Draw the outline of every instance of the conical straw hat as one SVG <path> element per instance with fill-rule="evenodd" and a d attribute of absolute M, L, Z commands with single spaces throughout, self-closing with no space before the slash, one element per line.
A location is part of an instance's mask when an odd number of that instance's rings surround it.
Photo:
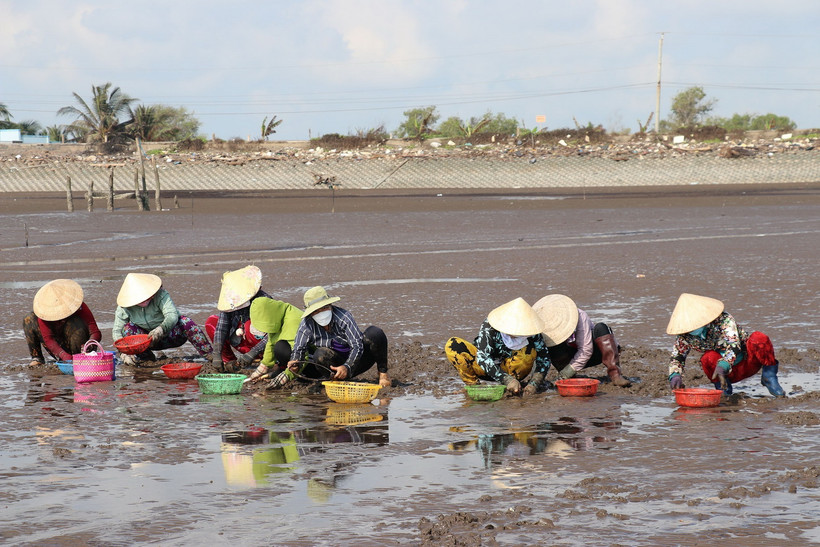
<path fill-rule="evenodd" d="M 84 296 L 82 288 L 77 282 L 67 279 L 57 279 L 46 283 L 36 294 L 33 301 L 33 311 L 38 318 L 45 321 L 57 321 L 67 318 L 79 309 L 82 304 Z"/>
<path fill-rule="evenodd" d="M 217 305 L 218 311 L 231 311 L 236 309 L 247 302 L 258 292 L 261 287 L 261 279 L 262 275 L 261 271 L 257 266 L 249 265 L 241 269 L 224 273 L 222 277 L 222 285 Z"/>
<path fill-rule="evenodd" d="M 544 323 L 544 328 L 542 332 L 547 347 L 553 347 L 567 340 L 577 327 L 579 315 L 577 306 L 571 298 L 561 294 L 551 294 L 542 298 L 532 306 Z"/>
<path fill-rule="evenodd" d="M 724 311 L 724 305 L 722 301 L 708 297 L 686 293 L 682 293 L 677 301 L 666 330 L 667 334 L 676 335 L 687 333 L 704 326 L 718 317 Z"/>
<path fill-rule="evenodd" d="M 146 300 L 155 294 L 161 288 L 162 284 L 161 278 L 153 274 L 137 273 L 128 273 L 117 296 L 117 304 L 122 307 L 128 307 L 136 305 Z"/>
<path fill-rule="evenodd" d="M 498 331 L 511 336 L 531 336 L 542 333 L 543 327 L 543 322 L 533 309 L 524 299 L 519 297 L 496 308 L 489 313 L 487 318 L 491 326 Z"/>

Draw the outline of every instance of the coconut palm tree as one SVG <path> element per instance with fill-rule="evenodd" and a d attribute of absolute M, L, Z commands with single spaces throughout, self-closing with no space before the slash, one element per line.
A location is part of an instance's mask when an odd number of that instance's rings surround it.
<path fill-rule="evenodd" d="M 16 125 L 23 135 L 37 135 L 42 134 L 43 130 L 42 125 L 38 121 L 34 120 L 25 120 L 16 124 Z"/>
<path fill-rule="evenodd" d="M 100 86 L 92 86 L 92 94 L 91 101 L 87 103 L 77 92 L 72 93 L 79 106 L 66 106 L 58 110 L 57 115 L 75 115 L 77 119 L 66 127 L 67 132 L 85 136 L 86 142 L 99 142 L 106 143 L 125 134 L 124 127 L 131 122 L 132 116 L 130 104 L 138 100 L 129 96 L 121 91 L 119 87 L 115 87 L 109 82 Z M 123 116 L 127 118 L 125 122 L 119 121 Z"/>
<path fill-rule="evenodd" d="M 11 128 L 12 124 L 11 125 L 10 118 L 12 117 L 5 104 L 0 103 L 0 129 Z"/>

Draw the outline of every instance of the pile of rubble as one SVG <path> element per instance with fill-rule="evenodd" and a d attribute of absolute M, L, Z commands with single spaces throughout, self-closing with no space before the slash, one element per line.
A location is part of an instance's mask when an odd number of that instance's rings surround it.
<path fill-rule="evenodd" d="M 205 150 L 190 152 L 177 150 L 175 143 L 157 143 L 145 147 L 147 154 L 143 161 L 170 164 L 212 163 L 241 166 L 258 162 L 281 161 L 297 161 L 308 163 L 313 161 L 342 160 L 356 161 L 385 158 L 422 157 L 438 158 L 459 157 L 478 157 L 502 160 L 532 159 L 555 157 L 591 157 L 606 158 L 615 161 L 627 161 L 633 158 L 695 156 L 711 155 L 729 159 L 782 154 L 796 154 L 815 150 L 820 138 L 813 136 L 798 136 L 784 135 L 780 137 L 702 142 L 687 139 L 683 136 L 626 140 L 618 139 L 603 143 L 577 142 L 569 139 L 545 146 L 535 138 L 514 139 L 507 142 L 483 144 L 459 143 L 445 139 L 431 139 L 423 142 L 395 140 L 362 149 L 346 150 L 311 148 L 309 141 L 269 142 L 242 143 L 236 150 Z M 104 167 L 123 167 L 138 164 L 140 160 L 135 151 L 111 155 L 103 155 L 93 152 L 85 145 L 15 145 L 0 145 L 0 165 L 7 168 L 79 162 Z"/>

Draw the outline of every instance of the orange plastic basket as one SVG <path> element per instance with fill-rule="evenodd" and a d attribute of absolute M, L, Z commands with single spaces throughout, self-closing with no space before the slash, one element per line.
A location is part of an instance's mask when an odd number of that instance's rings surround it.
<path fill-rule="evenodd" d="M 572 378 L 557 380 L 555 384 L 559 394 L 565 397 L 578 397 L 593 396 L 597 391 L 600 380 L 584 378 Z"/>
<path fill-rule="evenodd" d="M 114 342 L 114 345 L 117 350 L 124 354 L 135 355 L 144 352 L 149 348 L 151 341 L 150 335 L 144 334 L 138 334 L 124 337 Z"/>
<path fill-rule="evenodd" d="M 676 402 L 679 406 L 688 407 L 711 407 L 718 406 L 723 393 L 721 389 L 703 388 L 685 388 L 683 389 L 678 389 L 674 391 Z"/>
<path fill-rule="evenodd" d="M 376 384 L 357 382 L 329 381 L 322 382 L 329 398 L 334 401 L 340 403 L 360 403 L 372 401 L 378 393 L 380 386 Z"/>
<path fill-rule="evenodd" d="M 202 365 L 197 363 L 187 362 L 180 363 L 170 363 L 160 367 L 164 374 L 170 379 L 192 379 L 201 371 Z"/>

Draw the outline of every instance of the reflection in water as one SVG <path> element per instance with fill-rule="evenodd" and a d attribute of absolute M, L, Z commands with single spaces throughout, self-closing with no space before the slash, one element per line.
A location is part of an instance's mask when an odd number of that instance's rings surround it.
<path fill-rule="evenodd" d="M 610 446 L 594 446 L 598 443 L 612 443 L 615 439 L 603 433 L 619 429 L 621 425 L 620 421 L 600 421 L 593 419 L 563 417 L 557 422 L 549 422 L 537 425 L 530 429 L 508 433 L 488 434 L 480 434 L 474 439 L 449 443 L 449 449 L 456 451 L 463 451 L 477 449 L 481 454 L 484 466 L 489 469 L 502 464 L 505 458 L 525 458 L 538 454 L 546 454 L 565 458 L 574 451 L 590 450 L 594 448 L 608 450 Z"/>
<path fill-rule="evenodd" d="M 340 416 L 341 410 L 335 409 L 331 423 L 331 409 L 328 410 L 328 423 L 332 427 L 312 428 L 276 432 L 261 427 L 223 433 L 221 439 L 222 460 L 228 485 L 244 488 L 252 488 L 269 485 L 272 474 L 289 473 L 297 469 L 296 463 L 309 454 L 328 451 L 329 445 L 344 443 L 362 444 L 371 443 L 380 446 L 387 444 L 389 437 L 387 423 L 363 427 L 340 424 L 345 420 L 360 424 L 381 421 L 385 418 L 379 413 L 363 409 L 351 408 L 346 415 Z M 323 502 L 329 499 L 330 493 L 340 474 L 334 472 L 328 479 L 312 478 L 308 484 L 308 494 L 317 497 L 316 501 Z M 349 407 L 359 405 L 343 405 Z"/>

